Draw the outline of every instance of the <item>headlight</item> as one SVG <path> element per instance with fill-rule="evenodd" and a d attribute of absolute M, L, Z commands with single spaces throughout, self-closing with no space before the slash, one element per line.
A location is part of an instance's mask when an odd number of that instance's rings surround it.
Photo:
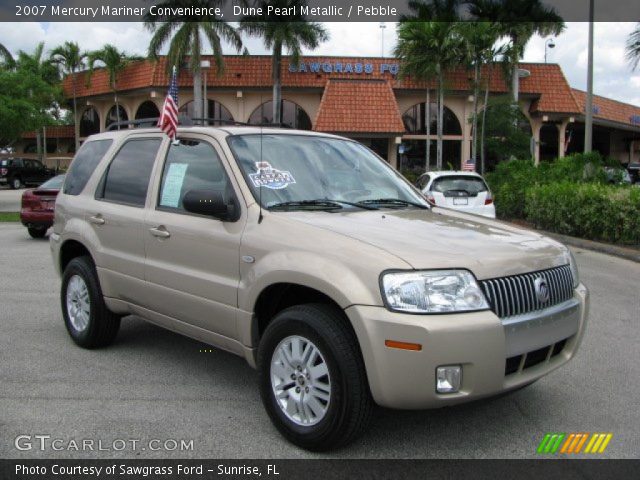
<path fill-rule="evenodd" d="M 427 271 L 395 272 L 384 274 L 382 278 L 382 294 L 388 307 L 393 310 L 405 312 L 418 313 L 459 312 L 489 309 L 487 302 L 474 277 L 468 270 L 435 270 Z"/>
<path fill-rule="evenodd" d="M 574 256 L 570 250 L 567 251 L 569 251 L 570 261 L 570 266 L 573 282 L 573 287 L 574 289 L 578 287 L 579 285 L 579 273 L 577 268 L 577 264 L 575 259 Z"/>

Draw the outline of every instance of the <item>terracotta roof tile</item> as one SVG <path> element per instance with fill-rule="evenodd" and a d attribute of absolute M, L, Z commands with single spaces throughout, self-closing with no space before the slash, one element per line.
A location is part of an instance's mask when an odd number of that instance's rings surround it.
<path fill-rule="evenodd" d="M 74 138 L 74 125 L 62 125 L 60 126 L 50 126 L 46 127 L 46 132 L 47 138 Z M 22 138 L 36 138 L 36 133 L 37 132 L 33 131 L 22 133 Z"/>
<path fill-rule="evenodd" d="M 620 102 L 600 96 L 594 94 L 593 98 L 594 118 L 598 118 L 637 127 L 640 126 L 640 107 L 635 106 Z M 573 94 L 579 106 L 579 111 L 584 114 L 586 107 L 586 92 L 576 89 L 572 89 Z"/>
<path fill-rule="evenodd" d="M 385 132 L 404 132 L 404 127 L 393 91 L 388 81 L 380 80 L 366 80 L 332 79 L 327 82 L 314 125 L 314 130 L 328 132 L 364 132 L 368 133 Z"/>

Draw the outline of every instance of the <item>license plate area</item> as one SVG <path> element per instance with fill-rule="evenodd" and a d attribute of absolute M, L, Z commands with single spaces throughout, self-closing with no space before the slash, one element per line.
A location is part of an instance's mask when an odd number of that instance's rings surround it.
<path fill-rule="evenodd" d="M 468 198 L 464 197 L 460 198 L 453 198 L 453 204 L 456 205 L 468 205 Z"/>

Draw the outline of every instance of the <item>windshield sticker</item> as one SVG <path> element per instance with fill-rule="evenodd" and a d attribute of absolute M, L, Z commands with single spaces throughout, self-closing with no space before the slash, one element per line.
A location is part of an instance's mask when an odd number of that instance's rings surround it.
<path fill-rule="evenodd" d="M 172 163 L 169 167 L 163 186 L 160 204 L 160 206 L 177 208 L 178 207 L 183 184 L 188 165 L 185 163 Z"/>
<path fill-rule="evenodd" d="M 250 179 L 255 187 L 263 187 L 271 189 L 281 189 L 285 188 L 291 184 L 297 183 L 289 171 L 284 171 L 273 168 L 269 162 L 261 162 L 255 162 L 257 171 L 256 173 L 249 174 Z"/>

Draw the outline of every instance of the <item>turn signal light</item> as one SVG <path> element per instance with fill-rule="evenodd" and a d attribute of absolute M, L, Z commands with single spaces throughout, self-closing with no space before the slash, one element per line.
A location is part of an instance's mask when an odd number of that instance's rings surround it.
<path fill-rule="evenodd" d="M 6 176 L 8 172 L 8 169 L 4 168 L 1 168 L 0 171 L 0 175 L 2 176 Z"/>
<path fill-rule="evenodd" d="M 385 340 L 385 346 L 392 348 L 407 350 L 414 351 L 421 351 L 423 347 L 419 344 L 413 343 L 403 342 L 392 340 Z"/>

